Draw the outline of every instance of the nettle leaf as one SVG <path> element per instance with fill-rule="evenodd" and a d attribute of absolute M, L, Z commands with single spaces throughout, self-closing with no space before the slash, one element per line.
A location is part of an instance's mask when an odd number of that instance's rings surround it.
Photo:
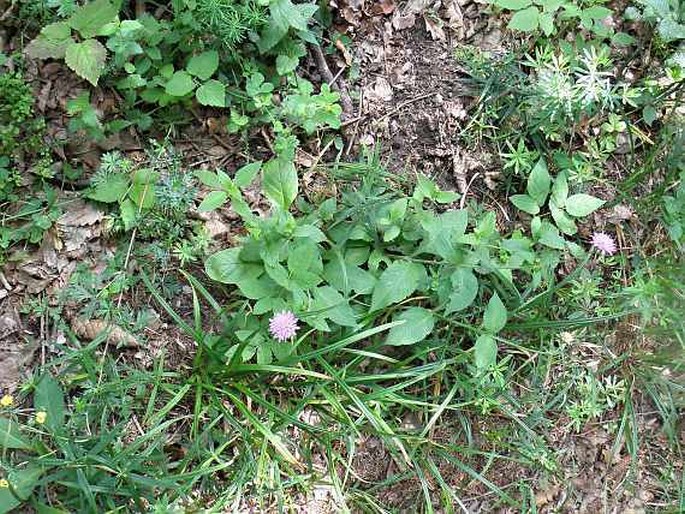
<path fill-rule="evenodd" d="M 519 194 L 517 195 L 512 195 L 509 199 L 515 207 L 522 211 L 532 215 L 536 215 L 540 212 L 540 208 L 536 201 L 527 194 Z"/>
<path fill-rule="evenodd" d="M 552 186 L 551 195 L 551 200 L 555 203 L 557 207 L 562 208 L 564 207 L 567 199 L 569 191 L 568 186 L 567 175 L 565 171 L 562 171 L 556 178 Z"/>
<path fill-rule="evenodd" d="M 282 76 L 286 75 L 293 72 L 297 67 L 299 63 L 299 57 L 292 56 L 286 55 L 278 55 L 276 59 L 276 69 L 278 74 Z"/>
<path fill-rule="evenodd" d="M 95 0 L 77 8 L 67 22 L 75 30 L 84 38 L 90 38 L 98 34 L 99 30 L 104 26 L 114 20 L 118 14 L 118 9 L 111 4 L 108 0 Z"/>
<path fill-rule="evenodd" d="M 71 35 L 71 27 L 65 22 L 58 22 L 47 25 L 43 28 L 38 36 L 27 45 L 24 52 L 31 58 L 44 59 L 52 58 L 57 59 L 61 59 L 65 57 L 67 46 L 73 42 Z"/>
<path fill-rule="evenodd" d="M 341 295 L 337 290 L 330 286 L 317 287 L 314 291 L 314 298 L 310 310 L 317 313 L 339 325 L 353 327 L 357 326 L 356 317 L 354 312 L 350 306 L 348 300 Z"/>
<path fill-rule="evenodd" d="M 30 449 L 30 442 L 24 437 L 20 430 L 20 425 L 12 420 L 4 417 L 0 417 L 0 448 L 7 449 Z"/>
<path fill-rule="evenodd" d="M 525 9 L 516 12 L 511 19 L 507 26 L 508 29 L 526 32 L 532 32 L 538 28 L 539 22 L 540 12 L 534 5 Z"/>
<path fill-rule="evenodd" d="M 79 76 L 85 79 L 93 85 L 97 86 L 98 81 L 105 67 L 107 52 L 106 48 L 99 42 L 93 39 L 89 39 L 79 43 L 72 42 L 66 47 L 65 58 L 66 64 Z"/>
<path fill-rule="evenodd" d="M 581 193 L 581 194 L 572 195 L 567 199 L 565 208 L 568 214 L 575 217 L 583 217 L 590 214 L 605 204 L 605 201 L 590 195 Z"/>
<path fill-rule="evenodd" d="M 539 243 L 552 248 L 560 250 L 565 248 L 567 242 L 560 235 L 559 230 L 552 224 L 546 221 L 541 221 L 540 225 L 535 235 Z"/>
<path fill-rule="evenodd" d="M 64 425 L 65 415 L 65 407 L 64 394 L 58 381 L 50 375 L 46 374 L 41 378 L 36 387 L 34 395 L 34 409 L 45 411 L 47 415 L 45 425 L 55 431 Z"/>
<path fill-rule="evenodd" d="M 495 0 L 495 5 L 504 9 L 512 10 L 513 11 L 517 11 L 526 8 L 532 4 L 532 0 Z"/>
<path fill-rule="evenodd" d="M 489 334 L 483 334 L 478 337 L 474 346 L 474 358 L 477 369 L 485 369 L 495 364 L 498 350 L 497 344 L 493 336 Z"/>
<path fill-rule="evenodd" d="M 251 279 L 255 279 L 264 272 L 261 264 L 245 262 L 240 259 L 241 248 L 235 247 L 220 251 L 209 256 L 205 262 L 205 271 L 210 278 L 218 282 L 229 284 L 241 284 Z"/>
<path fill-rule="evenodd" d="M 246 164 L 236 171 L 234 181 L 235 185 L 240 188 L 245 188 L 249 186 L 253 181 L 257 174 L 260 170 L 262 165 L 262 161 L 256 161 L 251 163 Z"/>
<path fill-rule="evenodd" d="M 556 205 L 555 201 L 551 200 L 549 205 L 551 214 L 554 220 L 556 225 L 564 234 L 569 235 L 574 235 L 577 231 L 577 227 L 573 219 L 568 216 L 563 210 L 563 209 Z"/>
<path fill-rule="evenodd" d="M 218 68 L 219 62 L 219 56 L 217 50 L 210 50 L 194 56 L 190 59 L 186 67 L 186 71 L 204 81 L 209 79 L 214 74 Z"/>
<path fill-rule="evenodd" d="M 498 294 L 495 292 L 489 301 L 483 316 L 483 326 L 486 331 L 492 334 L 494 334 L 502 330 L 506 324 L 508 316 L 506 307 L 505 307 Z"/>
<path fill-rule="evenodd" d="M 212 79 L 206 82 L 199 87 L 196 92 L 196 97 L 200 105 L 216 107 L 226 107 L 226 88 L 224 84 L 217 80 Z"/>
<path fill-rule="evenodd" d="M 546 162 L 544 158 L 540 158 L 529 175 L 527 185 L 527 192 L 530 197 L 534 199 L 538 206 L 542 207 L 544 204 L 550 191 L 551 181 Z"/>
<path fill-rule="evenodd" d="M 372 295 L 371 311 L 375 311 L 399 302 L 405 299 L 415 292 L 421 281 L 425 279 L 426 275 L 425 268 L 421 264 L 412 262 L 402 261 L 395 261 L 380 275 L 379 279 L 374 288 Z"/>
<path fill-rule="evenodd" d="M 274 204 L 286 211 L 296 198 L 298 191 L 298 179 L 295 167 L 292 162 L 281 159 L 274 159 L 267 162 L 263 167 L 263 178 L 262 185 L 264 193 Z"/>
<path fill-rule="evenodd" d="M 433 330 L 435 322 L 433 314 L 430 310 L 418 307 L 412 307 L 402 311 L 394 316 L 392 321 L 404 321 L 403 324 L 393 327 L 390 331 L 386 340 L 386 344 L 399 346 L 413 344 L 421 341 L 427 337 Z"/>
<path fill-rule="evenodd" d="M 165 87 L 165 92 L 170 95 L 176 97 L 182 97 L 187 95 L 192 92 L 195 86 L 191 75 L 186 71 L 182 70 L 174 72 L 174 73 L 166 84 Z"/>
<path fill-rule="evenodd" d="M 479 286 L 477 278 L 471 269 L 463 268 L 459 268 L 450 277 L 452 288 L 452 292 L 449 297 L 449 301 L 444 314 L 450 314 L 465 309 L 471 305 L 477 296 Z"/>
<path fill-rule="evenodd" d="M 124 174 L 114 174 L 108 176 L 104 181 L 100 182 L 90 191 L 85 195 L 89 198 L 96 201 L 106 203 L 111 203 L 119 201 L 127 192 L 130 186 L 130 178 Z"/>
<path fill-rule="evenodd" d="M 318 8 L 315 4 L 311 3 L 293 4 L 291 0 L 276 0 L 269 3 L 270 17 L 267 26 L 261 34 L 257 44 L 260 52 L 264 53 L 270 50 L 283 39 L 291 28 L 301 33 L 301 35 L 306 33 L 308 22 Z"/>
<path fill-rule="evenodd" d="M 208 212 L 218 208 L 219 207 L 224 204 L 228 197 L 228 194 L 224 191 L 211 191 L 202 201 L 199 206 L 198 209 L 199 212 Z"/>

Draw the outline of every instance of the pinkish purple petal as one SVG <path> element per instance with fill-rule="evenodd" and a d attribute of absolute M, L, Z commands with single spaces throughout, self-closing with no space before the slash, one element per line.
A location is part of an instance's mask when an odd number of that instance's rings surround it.
<path fill-rule="evenodd" d="M 299 328 L 297 324 L 298 320 L 296 316 L 290 311 L 284 311 L 277 313 L 270 319 L 269 326 L 269 332 L 275 339 L 282 342 L 293 338 L 296 334 Z"/>
<path fill-rule="evenodd" d="M 613 255 L 617 251 L 617 247 L 615 242 L 612 236 L 603 232 L 595 232 L 591 239 L 591 246 L 596 249 L 600 252 L 606 255 Z"/>

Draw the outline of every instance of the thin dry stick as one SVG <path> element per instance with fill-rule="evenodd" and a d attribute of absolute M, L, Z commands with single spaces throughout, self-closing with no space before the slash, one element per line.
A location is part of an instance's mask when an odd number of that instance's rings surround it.
<path fill-rule="evenodd" d="M 336 84 L 335 81 L 337 77 L 335 79 L 329 68 L 322 50 L 319 45 L 312 45 L 312 54 L 324 79 L 331 87 L 339 92 L 340 96 L 340 103 L 345 114 L 349 115 L 353 113 L 353 106 L 352 101 L 343 83 Z"/>

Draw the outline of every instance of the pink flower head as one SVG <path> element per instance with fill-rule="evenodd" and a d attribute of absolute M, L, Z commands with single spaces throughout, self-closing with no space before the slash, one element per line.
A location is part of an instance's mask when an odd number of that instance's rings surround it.
<path fill-rule="evenodd" d="M 295 336 L 299 328 L 297 324 L 298 320 L 296 316 L 290 311 L 283 311 L 278 313 L 277 313 L 270 319 L 269 326 L 269 330 L 272 336 L 277 340 L 281 342 L 285 341 Z"/>
<path fill-rule="evenodd" d="M 595 232 L 591 239 L 591 246 L 598 250 L 600 252 L 606 255 L 613 255 L 617 250 L 616 244 L 613 238 L 609 234 L 602 232 Z"/>

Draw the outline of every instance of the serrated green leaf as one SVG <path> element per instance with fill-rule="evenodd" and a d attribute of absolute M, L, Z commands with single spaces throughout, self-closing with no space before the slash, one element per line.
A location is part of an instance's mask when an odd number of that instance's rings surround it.
<path fill-rule="evenodd" d="M 557 207 L 562 208 L 564 207 L 567 199 L 569 191 L 568 186 L 567 175 L 565 171 L 561 171 L 554 181 L 551 192 L 551 200 L 555 203 Z"/>
<path fill-rule="evenodd" d="M 431 311 L 420 307 L 411 307 L 400 312 L 393 317 L 393 321 L 404 321 L 403 324 L 393 327 L 390 331 L 386 340 L 386 344 L 396 346 L 413 344 L 421 341 L 427 337 L 433 330 L 435 322 L 434 317 Z"/>
<path fill-rule="evenodd" d="M 292 162 L 281 159 L 274 159 L 267 162 L 263 167 L 263 178 L 262 185 L 265 196 L 282 209 L 287 210 L 296 198 L 298 191 L 298 179 L 295 167 Z"/>
<path fill-rule="evenodd" d="M 261 264 L 245 262 L 240 259 L 241 248 L 230 248 L 210 255 L 205 262 L 205 271 L 210 278 L 218 282 L 229 284 L 240 284 L 251 279 L 255 279 L 264 272 Z"/>
<path fill-rule="evenodd" d="M 165 92 L 170 95 L 176 97 L 182 97 L 187 95 L 193 91 L 195 85 L 191 76 L 188 72 L 182 70 L 174 72 L 174 73 L 166 84 L 165 87 Z"/>
<path fill-rule="evenodd" d="M 529 214 L 534 215 L 538 214 L 540 212 L 540 208 L 534 199 L 526 194 L 517 194 L 519 195 L 514 195 L 509 198 L 512 204 L 520 210 Z"/>
<path fill-rule="evenodd" d="M 299 63 L 299 58 L 297 57 L 286 55 L 278 55 L 276 59 L 276 70 L 279 75 L 283 76 L 293 72 L 297 67 Z"/>
<path fill-rule="evenodd" d="M 504 9 L 516 11 L 526 8 L 532 4 L 532 0 L 495 0 L 495 5 Z"/>
<path fill-rule="evenodd" d="M 211 191 L 202 201 L 198 208 L 198 212 L 208 212 L 218 208 L 219 207 L 224 204 L 228 197 L 228 194 L 224 191 Z"/>
<path fill-rule="evenodd" d="M 474 358 L 477 369 L 485 369 L 495 364 L 498 350 L 497 344 L 493 336 L 489 334 L 483 334 L 478 337 L 474 346 Z"/>
<path fill-rule="evenodd" d="M 590 214 L 605 204 L 605 201 L 590 195 L 581 193 L 581 194 L 572 195 L 567 199 L 565 209 L 568 214 L 575 217 L 583 217 Z"/>
<path fill-rule="evenodd" d="M 0 448 L 11 449 L 29 449 L 30 445 L 29 441 L 23 435 L 20 430 L 20 425 L 14 421 L 0 415 Z"/>
<path fill-rule="evenodd" d="M 125 230 L 128 231 L 134 228 L 137 218 L 138 211 L 135 205 L 131 200 L 127 198 L 124 201 L 120 202 L 120 213 L 124 226 Z"/>
<path fill-rule="evenodd" d="M 65 62 L 77 75 L 89 81 L 92 85 L 96 86 L 101 75 L 104 70 L 107 56 L 107 50 L 101 43 L 93 39 L 89 39 L 79 43 L 73 42 L 67 45 L 65 53 Z"/>
<path fill-rule="evenodd" d="M 337 290 L 330 286 L 317 287 L 314 291 L 314 298 L 310 310 L 318 313 L 337 324 L 343 326 L 353 327 L 357 326 L 356 317 L 354 312 L 350 306 L 348 300 L 341 295 Z"/>
<path fill-rule="evenodd" d="M 6 478 L 11 484 L 14 492 L 8 488 L 0 488 L 0 514 L 9 513 L 22 504 L 22 501 L 18 498 L 28 499 L 37 484 L 40 477 L 43 473 L 43 469 L 31 464 L 28 467 L 18 470 L 11 471 Z"/>
<path fill-rule="evenodd" d="M 550 191 L 551 181 L 546 162 L 544 158 L 540 158 L 529 175 L 527 183 L 527 194 L 536 202 L 538 206 L 542 207 L 544 204 Z"/>
<path fill-rule="evenodd" d="M 507 26 L 508 29 L 526 32 L 531 32 L 537 29 L 539 25 L 539 20 L 540 12 L 534 5 L 525 9 L 516 12 L 511 19 Z"/>
<path fill-rule="evenodd" d="M 550 211 L 557 227 L 566 235 L 573 235 L 577 232 L 577 228 L 575 222 L 552 200 L 549 204 Z"/>
<path fill-rule="evenodd" d="M 44 411 L 47 415 L 45 425 L 54 431 L 59 429 L 64 425 L 65 417 L 65 407 L 64 394 L 59 382 L 49 374 L 45 374 L 40 379 L 36 387 L 34 395 L 34 408 L 38 411 Z"/>
<path fill-rule="evenodd" d="M 47 25 L 43 28 L 38 36 L 27 45 L 24 52 L 31 58 L 44 59 L 52 58 L 57 59 L 61 59 L 65 57 L 67 46 L 73 42 L 71 35 L 71 27 L 65 22 L 58 22 Z"/>
<path fill-rule="evenodd" d="M 190 59 L 186 67 L 186 71 L 204 81 L 209 79 L 214 74 L 218 68 L 219 62 L 219 56 L 217 50 L 210 50 L 194 56 Z"/>
<path fill-rule="evenodd" d="M 212 79 L 207 81 L 198 88 L 196 92 L 196 98 L 201 105 L 216 107 L 226 107 L 226 89 L 225 85 L 217 80 Z"/>
<path fill-rule="evenodd" d="M 375 311 L 399 302 L 410 296 L 418 287 L 421 281 L 425 279 L 426 275 L 425 268 L 421 264 L 412 262 L 402 261 L 395 261 L 381 274 L 373 290 L 371 306 L 371 311 Z"/>
<path fill-rule="evenodd" d="M 256 162 L 249 163 L 243 166 L 236 172 L 234 180 L 235 185 L 240 188 L 245 188 L 249 186 L 254 180 L 254 179 L 260 170 L 262 165 L 262 161 L 254 161 Z"/>
<path fill-rule="evenodd" d="M 471 305 L 477 296 L 479 287 L 478 280 L 472 270 L 467 268 L 459 268 L 450 277 L 452 287 L 452 291 L 449 297 L 449 302 L 446 307 L 445 314 L 450 314 L 465 309 Z"/>
<path fill-rule="evenodd" d="M 608 17 L 608 16 L 612 15 L 612 10 L 606 7 L 598 5 L 595 5 L 582 10 L 582 16 L 595 20 L 601 20 Z"/>
<path fill-rule="evenodd" d="M 495 334 L 502 330 L 506 324 L 508 316 L 507 314 L 507 310 L 496 291 L 490 299 L 483 316 L 483 327 L 489 334 Z"/>
<path fill-rule="evenodd" d="M 306 34 L 307 26 L 309 21 L 318 8 L 315 4 L 309 3 L 293 4 L 291 0 L 276 0 L 269 3 L 270 17 L 267 25 L 261 34 L 257 44 L 260 52 L 264 53 L 270 50 L 286 36 L 291 28 L 300 32 L 300 36 Z"/>
<path fill-rule="evenodd" d="M 106 180 L 99 183 L 85 195 L 89 198 L 96 201 L 106 203 L 111 203 L 119 201 L 128 191 L 130 184 L 130 180 L 128 176 L 123 174 L 114 174 L 107 177 Z"/>
<path fill-rule="evenodd" d="M 111 4 L 108 0 L 95 0 L 79 7 L 75 10 L 72 16 L 68 19 L 68 23 L 74 30 L 78 31 L 82 38 L 90 38 L 98 34 L 98 31 L 105 25 L 115 19 L 118 14 L 118 9 Z"/>

